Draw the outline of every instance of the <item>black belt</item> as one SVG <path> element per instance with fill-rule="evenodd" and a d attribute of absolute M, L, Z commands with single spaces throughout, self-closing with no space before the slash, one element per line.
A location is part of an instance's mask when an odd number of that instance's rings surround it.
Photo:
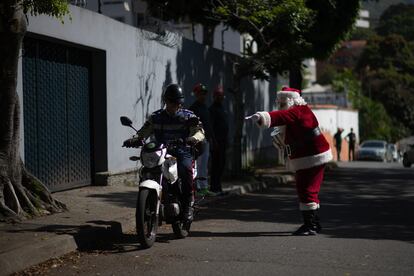
<path fill-rule="evenodd" d="M 317 127 L 315 128 L 310 130 L 306 132 L 302 140 L 289 144 L 288 143 L 285 147 L 286 153 L 289 157 L 290 156 L 295 152 L 299 149 L 302 148 L 307 145 L 307 142 L 311 141 L 313 138 L 318 136 L 322 134 L 322 133 L 319 127 Z"/>

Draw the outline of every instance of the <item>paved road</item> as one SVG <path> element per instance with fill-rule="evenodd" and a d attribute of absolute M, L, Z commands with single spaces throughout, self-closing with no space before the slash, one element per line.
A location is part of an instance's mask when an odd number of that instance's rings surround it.
<path fill-rule="evenodd" d="M 294 237 L 289 234 L 301 223 L 293 185 L 278 186 L 264 192 L 231 198 L 223 202 L 216 203 L 200 213 L 194 225 L 191 237 L 183 240 L 174 240 L 168 228 L 163 228 L 159 241 L 150 250 L 140 250 L 133 233 L 126 233 L 112 241 L 108 241 L 89 251 L 72 254 L 60 260 L 56 260 L 41 267 L 41 273 L 48 275 L 245 275 L 412 275 L 414 270 L 414 168 L 407 169 L 398 164 L 389 164 L 369 162 L 341 163 L 339 168 L 326 174 L 326 178 L 321 195 L 321 212 L 324 229 L 323 234 L 313 237 Z"/>

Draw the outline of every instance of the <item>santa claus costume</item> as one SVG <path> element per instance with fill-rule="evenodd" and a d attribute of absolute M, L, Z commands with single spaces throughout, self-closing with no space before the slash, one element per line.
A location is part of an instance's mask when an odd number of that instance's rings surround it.
<path fill-rule="evenodd" d="M 252 116 L 259 127 L 268 128 L 278 126 L 284 126 L 284 137 L 285 149 L 288 156 L 287 164 L 290 170 L 295 171 L 297 192 L 299 200 L 299 207 L 303 216 L 304 223 L 293 235 L 315 235 L 321 231 L 321 227 L 319 221 L 318 210 L 320 207 L 320 202 L 318 196 L 323 179 L 325 166 L 332 158 L 330 146 L 321 132 L 318 122 L 314 114 L 301 96 L 301 91 L 293 88 L 285 87 L 277 93 L 277 102 L 280 110 L 268 112 L 258 112 Z"/>

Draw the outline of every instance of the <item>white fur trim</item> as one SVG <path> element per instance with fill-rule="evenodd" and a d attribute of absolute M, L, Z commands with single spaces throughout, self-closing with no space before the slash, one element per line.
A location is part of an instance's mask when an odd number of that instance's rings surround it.
<path fill-rule="evenodd" d="M 290 159 L 288 163 L 288 168 L 294 171 L 305 169 L 313 167 L 324 164 L 332 160 L 333 158 L 332 154 L 331 149 L 328 150 L 322 153 L 316 155 L 303 157 L 301 158 L 294 159 Z"/>
<path fill-rule="evenodd" d="M 316 210 L 320 208 L 320 205 L 318 203 L 314 202 L 304 203 L 300 202 L 299 207 L 299 208 L 301 211 Z"/>
<path fill-rule="evenodd" d="M 277 97 L 281 97 L 296 98 L 300 97 L 300 94 L 298 92 L 292 91 L 278 91 L 277 93 Z"/>
<path fill-rule="evenodd" d="M 288 107 L 290 107 L 294 105 L 305 105 L 307 104 L 305 100 L 301 97 L 299 93 L 296 92 L 280 91 L 277 94 L 277 100 L 275 101 L 285 101 L 288 103 Z"/>
<path fill-rule="evenodd" d="M 261 111 L 263 112 L 256 112 L 256 114 L 258 114 L 260 116 L 262 123 L 261 125 L 257 125 L 260 127 L 265 128 L 270 128 L 271 122 L 271 118 L 269 113 L 265 111 Z"/>

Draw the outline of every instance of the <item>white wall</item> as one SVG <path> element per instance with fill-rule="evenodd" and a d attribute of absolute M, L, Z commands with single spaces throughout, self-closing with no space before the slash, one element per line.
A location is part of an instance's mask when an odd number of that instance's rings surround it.
<path fill-rule="evenodd" d="M 359 128 L 358 111 L 349 109 L 333 108 L 329 109 L 325 108 L 324 109 L 320 108 L 311 108 L 317 118 L 321 129 L 330 133 L 333 135 L 336 133 L 338 127 L 342 128 L 344 129 L 343 136 L 349 133 L 352 127 L 357 137 L 357 141 L 359 141 Z"/>

